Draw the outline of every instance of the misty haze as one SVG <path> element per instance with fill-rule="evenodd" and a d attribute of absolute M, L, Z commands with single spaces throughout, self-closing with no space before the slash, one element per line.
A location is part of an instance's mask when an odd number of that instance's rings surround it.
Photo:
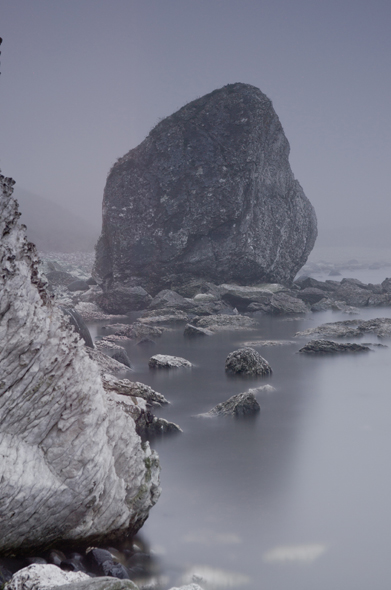
<path fill-rule="evenodd" d="M 386 467 L 391 446 L 389 374 L 391 342 L 390 126 L 390 5 L 379 0 L 373 3 L 248 0 L 168 0 L 131 0 L 64 2 L 5 0 L 1 1 L 0 220 L 1 241 L 0 352 L 0 586 L 5 589 L 144 590 L 331 590 L 386 590 L 391 578 L 389 562 L 391 477 Z"/>

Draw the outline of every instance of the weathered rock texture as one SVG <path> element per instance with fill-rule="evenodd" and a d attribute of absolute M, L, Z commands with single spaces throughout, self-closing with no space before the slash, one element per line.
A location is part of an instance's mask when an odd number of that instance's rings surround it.
<path fill-rule="evenodd" d="M 12 183 L 0 176 L 0 255 L 1 261 L 0 288 L 0 517 L 1 527 L 0 550 L 3 554 L 45 546 L 58 541 L 73 543 L 96 542 L 105 537 L 135 532 L 146 519 L 150 508 L 159 496 L 157 455 L 136 435 L 134 420 L 105 395 L 98 367 L 87 355 L 84 343 L 70 326 L 63 313 L 50 302 L 38 271 L 38 260 L 34 246 L 26 241 L 24 227 L 18 224 L 17 204 L 12 197 Z"/>
<path fill-rule="evenodd" d="M 271 102 L 258 88 L 239 83 L 226 86 L 188 104 L 171 116 L 160 122 L 140 145 L 118 160 L 110 172 L 104 193 L 102 233 L 97 246 L 95 272 L 108 294 L 123 286 L 140 285 L 153 295 L 162 289 L 179 287 L 199 278 L 217 283 L 235 282 L 245 285 L 267 282 L 289 283 L 305 262 L 313 247 L 317 234 L 315 213 L 299 183 L 295 180 L 288 161 L 289 145 Z"/>
<path fill-rule="evenodd" d="M 250 347 L 245 347 L 232 352 L 227 356 L 225 364 L 225 369 L 228 373 L 246 376 L 263 376 L 272 374 L 272 370 L 267 360 L 262 357 L 257 351 Z"/>

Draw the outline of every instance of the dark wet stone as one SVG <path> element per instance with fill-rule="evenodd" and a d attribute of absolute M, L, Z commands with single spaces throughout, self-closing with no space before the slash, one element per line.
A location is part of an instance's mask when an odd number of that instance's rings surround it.
<path fill-rule="evenodd" d="M 217 405 L 205 415 L 214 416 L 233 416 L 237 417 L 246 416 L 257 414 L 260 410 L 260 406 L 253 393 L 249 392 L 245 392 L 232 396 L 228 400 Z"/>
<path fill-rule="evenodd" d="M 225 364 L 225 369 L 228 373 L 246 376 L 263 376 L 272 374 L 272 370 L 268 362 L 254 349 L 250 347 L 245 347 L 232 352 L 227 356 Z"/>

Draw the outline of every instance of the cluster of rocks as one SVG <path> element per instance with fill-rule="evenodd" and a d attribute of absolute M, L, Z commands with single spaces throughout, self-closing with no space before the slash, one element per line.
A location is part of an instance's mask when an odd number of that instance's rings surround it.
<path fill-rule="evenodd" d="M 127 556 L 127 567 L 122 564 L 110 550 L 95 548 L 90 548 L 84 555 L 73 553 L 68 560 L 61 551 L 52 551 L 48 559 L 53 558 L 56 563 L 47 563 L 44 558 L 35 558 L 36 561 L 12 574 L 10 571 L 0 565 L 0 575 L 2 579 L 2 589 L 7 590 L 51 590 L 55 588 L 61 590 L 147 590 L 150 586 L 144 584 L 144 578 L 153 562 L 153 556 L 135 552 L 131 557 Z M 169 590 L 203 590 L 198 584 L 192 583 L 180 587 L 172 588 Z M 130 576 L 134 577 L 137 583 L 131 580 Z"/>
<path fill-rule="evenodd" d="M 312 311 L 322 311 L 330 309 L 342 311 L 355 312 L 353 308 L 391 306 L 391 279 L 387 278 L 380 284 L 366 284 L 356 279 L 350 278 L 344 278 L 340 281 L 331 280 L 319 281 L 310 277 L 302 277 L 295 281 L 294 286 L 297 290 L 297 297 L 301 299 Z"/>

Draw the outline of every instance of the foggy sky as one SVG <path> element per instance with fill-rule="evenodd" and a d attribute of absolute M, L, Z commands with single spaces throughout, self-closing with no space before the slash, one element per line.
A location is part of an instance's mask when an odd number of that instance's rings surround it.
<path fill-rule="evenodd" d="M 5 175 L 14 177 L 20 187 L 57 202 L 100 225 L 102 195 L 107 174 L 116 159 L 141 142 L 156 123 L 190 101 L 228 83 L 241 82 L 257 85 L 272 101 L 291 146 L 290 162 L 293 171 L 316 210 L 320 233 L 331 226 L 387 223 L 391 213 L 391 100 L 391 3 L 387 0 L 360 1 L 255 0 L 0 0 L 0 34 L 3 38 L 0 83 L 0 167 Z"/>

